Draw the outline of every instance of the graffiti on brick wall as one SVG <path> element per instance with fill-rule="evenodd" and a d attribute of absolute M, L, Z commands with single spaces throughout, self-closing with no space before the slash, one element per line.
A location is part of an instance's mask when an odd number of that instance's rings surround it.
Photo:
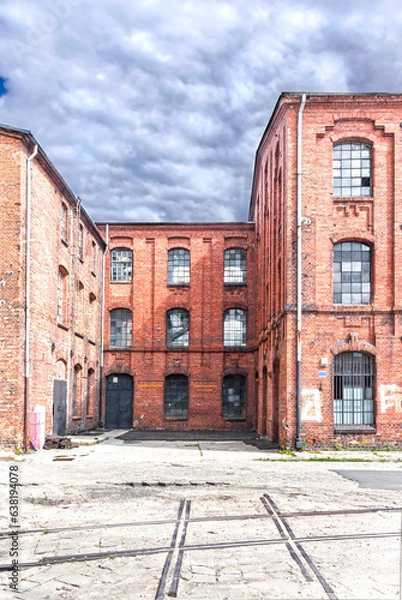
<path fill-rule="evenodd" d="M 402 412 L 402 388 L 395 384 L 391 384 L 385 385 L 379 385 L 379 393 L 381 412 L 384 413 L 389 409 L 393 409 L 397 412 Z"/>
<path fill-rule="evenodd" d="M 301 407 L 301 416 L 302 420 L 306 420 L 322 422 L 322 415 L 320 397 L 320 393 L 319 389 L 306 389 L 302 390 Z"/>

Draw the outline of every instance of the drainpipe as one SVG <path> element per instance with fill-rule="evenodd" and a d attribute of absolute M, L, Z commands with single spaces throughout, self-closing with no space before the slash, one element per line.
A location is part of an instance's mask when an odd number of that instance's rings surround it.
<path fill-rule="evenodd" d="M 104 421 L 102 407 L 103 374 L 104 354 L 104 324 L 105 316 L 104 318 L 105 294 L 105 260 L 106 254 L 108 250 L 108 244 L 109 226 L 110 225 L 106 224 L 106 246 L 103 253 L 102 260 L 102 287 L 101 310 L 101 339 L 100 362 L 100 372 L 99 395 L 99 426 L 104 427 Z"/>
<path fill-rule="evenodd" d="M 25 273 L 25 353 L 24 384 L 24 412 L 23 435 L 23 449 L 26 453 L 28 449 L 28 411 L 29 389 L 30 367 L 30 315 L 31 293 L 31 258 L 30 254 L 31 234 L 31 165 L 33 160 L 37 154 L 39 146 L 35 145 L 33 153 L 27 159 L 26 206 L 26 232 Z"/>
<path fill-rule="evenodd" d="M 301 100 L 298 116 L 297 135 L 297 210 L 296 212 L 297 222 L 297 317 L 296 338 L 297 352 L 296 377 L 296 441 L 295 445 L 297 450 L 302 450 L 301 425 L 301 371 L 302 351 L 301 342 L 302 320 L 302 223 L 302 124 L 302 116 L 306 100 L 306 94 L 303 94 Z"/>

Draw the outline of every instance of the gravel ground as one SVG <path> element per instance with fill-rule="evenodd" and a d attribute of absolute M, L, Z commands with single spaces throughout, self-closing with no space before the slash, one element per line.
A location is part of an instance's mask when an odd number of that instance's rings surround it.
<path fill-rule="evenodd" d="M 68 450 L 48 450 L 15 458 L 7 453 L 0 454 L 1 549 L 0 597 L 33 600 L 62 599 L 163 600 L 174 597 L 184 600 L 270 600 L 315 599 L 348 600 L 401 599 L 402 452 L 338 452 L 302 453 L 293 456 L 259 448 L 241 441 L 141 440 L 126 442 L 116 437 L 123 432 L 109 432 L 96 438 L 75 438 L 78 447 Z M 9 589 L 12 572 L 4 568 L 10 564 L 13 539 L 18 549 L 18 591 Z M 10 530 L 9 500 L 16 498 L 12 489 L 18 490 L 18 519 Z M 10 484 L 10 473 L 16 474 L 21 485 L 14 489 Z M 18 536 L 8 535 L 18 525 Z M 83 445 L 103 440 L 96 445 Z"/>

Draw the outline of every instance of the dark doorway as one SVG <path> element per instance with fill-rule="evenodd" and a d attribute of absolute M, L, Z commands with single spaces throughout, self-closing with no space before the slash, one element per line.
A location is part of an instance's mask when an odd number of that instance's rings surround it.
<path fill-rule="evenodd" d="M 55 379 L 53 389 L 53 434 L 59 436 L 64 436 L 66 433 L 67 402 L 67 381 Z"/>
<path fill-rule="evenodd" d="M 106 406 L 106 427 L 109 428 L 123 429 L 132 427 L 133 388 L 133 378 L 128 375 L 114 374 L 107 377 Z"/>

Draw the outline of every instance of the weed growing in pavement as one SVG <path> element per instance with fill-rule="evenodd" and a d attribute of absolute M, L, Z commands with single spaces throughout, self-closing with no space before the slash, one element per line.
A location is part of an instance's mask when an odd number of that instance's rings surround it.
<path fill-rule="evenodd" d="M 280 450 L 279 449 L 279 454 L 284 455 L 288 455 L 294 457 L 296 457 L 296 454 L 289 448 L 285 448 Z"/>

